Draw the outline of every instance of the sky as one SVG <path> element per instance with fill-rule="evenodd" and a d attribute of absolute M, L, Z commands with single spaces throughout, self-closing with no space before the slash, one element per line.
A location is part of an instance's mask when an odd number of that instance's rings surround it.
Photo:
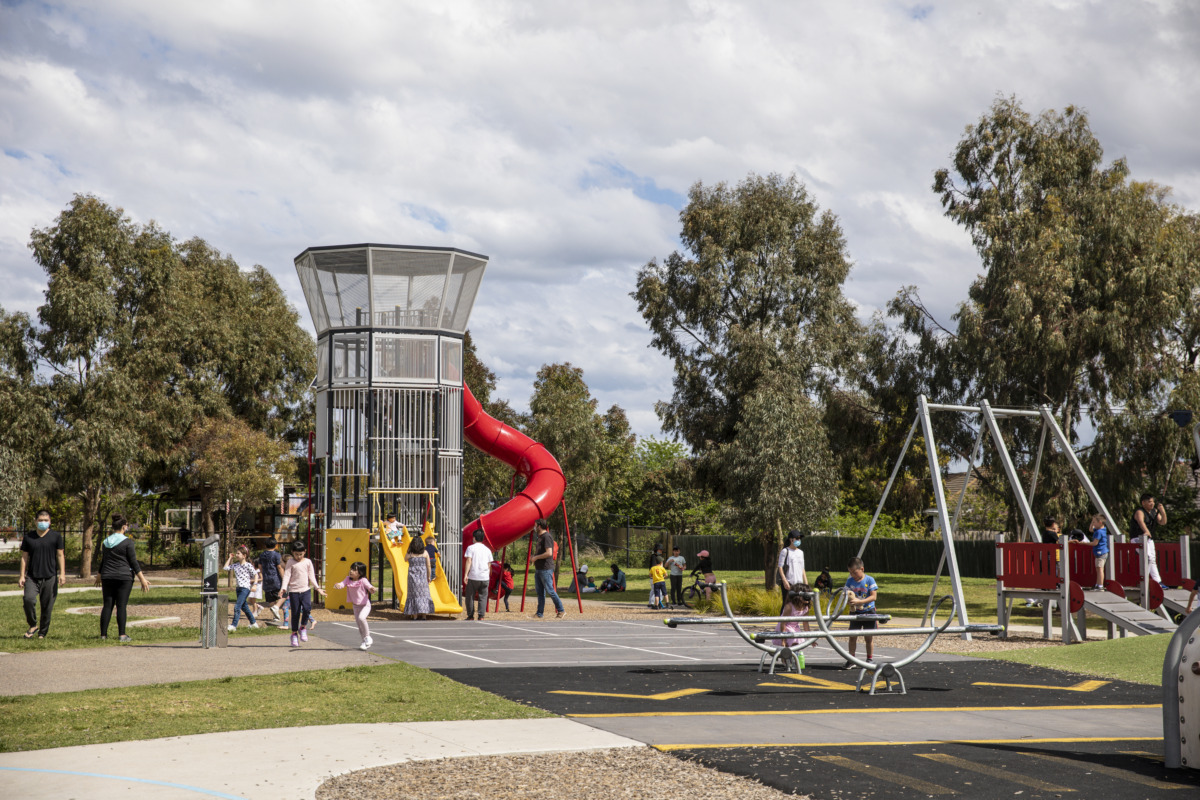
<path fill-rule="evenodd" d="M 369 242 L 459 247 L 491 257 L 470 325 L 481 359 L 499 375 L 496 395 L 524 409 L 540 365 L 567 361 L 581 368 L 601 410 L 620 404 L 639 436 L 660 435 L 654 404 L 671 396 L 671 363 L 653 348 L 631 293 L 640 267 L 679 248 L 679 213 L 693 184 L 737 183 L 751 173 L 796 173 L 820 207 L 839 217 L 854 265 L 844 291 L 867 321 L 904 285 L 915 285 L 934 314 L 947 322 L 980 268 L 967 234 L 944 217 L 931 183 L 963 134 L 999 96 L 1014 95 L 1034 114 L 1071 105 L 1085 109 L 1109 160 L 1126 157 L 1134 178 L 1172 186 L 1174 203 L 1200 210 L 1200 4 L 1181 2 L 603 2 L 312 2 L 308 0 L 0 2 L 0 308 L 35 313 L 46 281 L 27 248 L 31 229 L 49 227 L 77 192 L 94 194 L 142 223 L 154 220 L 180 240 L 200 236 L 247 268 L 260 263 L 273 274 L 312 330 L 292 259 L 309 246 Z"/>

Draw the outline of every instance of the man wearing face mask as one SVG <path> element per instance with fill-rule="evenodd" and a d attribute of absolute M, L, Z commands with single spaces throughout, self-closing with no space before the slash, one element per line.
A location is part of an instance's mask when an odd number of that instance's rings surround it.
<path fill-rule="evenodd" d="M 798 530 L 793 529 L 788 532 L 785 546 L 779 554 L 777 565 L 777 574 L 783 598 L 780 612 L 781 616 L 785 605 L 786 606 L 788 593 L 794 584 L 807 584 L 804 554 L 800 547 L 802 535 Z"/>
<path fill-rule="evenodd" d="M 50 512 L 42 509 L 36 516 L 36 530 L 26 534 L 20 547 L 21 555 L 19 570 L 18 586 L 23 589 L 24 608 L 29 628 L 23 638 L 45 638 L 49 629 L 52 610 L 57 596 L 58 586 L 66 583 L 65 562 L 65 541 L 60 533 L 50 530 Z M 39 602 L 41 614 L 40 626 L 37 612 Z"/>

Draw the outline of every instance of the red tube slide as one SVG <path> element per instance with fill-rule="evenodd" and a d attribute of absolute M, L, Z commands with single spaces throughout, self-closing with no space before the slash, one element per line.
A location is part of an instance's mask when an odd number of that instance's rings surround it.
<path fill-rule="evenodd" d="M 538 519 L 548 517 L 562 501 L 565 488 L 565 478 L 559 463 L 543 446 L 522 433 L 488 415 L 464 382 L 463 407 L 464 435 L 469 443 L 486 454 L 504 462 L 526 479 L 526 487 L 508 502 L 468 524 L 463 530 L 464 549 L 472 543 L 474 531 L 481 529 L 485 532 L 485 543 L 495 551 L 529 533 Z"/>

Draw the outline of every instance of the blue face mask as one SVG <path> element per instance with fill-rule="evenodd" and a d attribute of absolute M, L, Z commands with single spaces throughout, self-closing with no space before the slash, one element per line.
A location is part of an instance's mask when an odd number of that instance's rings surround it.
<path fill-rule="evenodd" d="M 36 527 L 38 531 L 43 532 L 47 531 L 51 524 L 47 521 L 36 521 Z"/>

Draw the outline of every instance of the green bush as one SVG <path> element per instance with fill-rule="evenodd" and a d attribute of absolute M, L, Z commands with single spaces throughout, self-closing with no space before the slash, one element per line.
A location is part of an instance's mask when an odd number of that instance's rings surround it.
<path fill-rule="evenodd" d="M 190 545 L 176 545 L 168 549 L 163 555 L 163 559 L 167 566 L 173 569 L 196 568 L 203 566 L 203 558 L 200 546 L 192 544 Z"/>

